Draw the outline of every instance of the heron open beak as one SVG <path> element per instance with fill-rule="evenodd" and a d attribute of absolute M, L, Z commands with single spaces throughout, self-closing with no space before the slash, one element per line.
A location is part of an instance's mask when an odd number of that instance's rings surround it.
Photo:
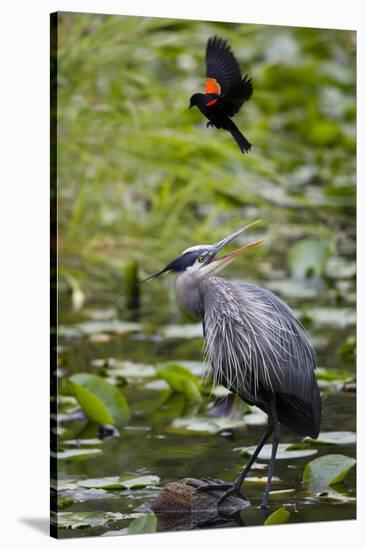
<path fill-rule="evenodd" d="M 206 262 L 201 269 L 207 274 L 219 271 L 225 266 L 231 263 L 236 258 L 248 250 L 261 244 L 264 239 L 259 239 L 253 242 L 243 246 L 226 255 L 216 259 L 214 259 L 218 252 L 227 245 L 248 229 L 259 223 L 261 220 L 256 220 L 225 238 L 214 245 L 208 255 Z"/>

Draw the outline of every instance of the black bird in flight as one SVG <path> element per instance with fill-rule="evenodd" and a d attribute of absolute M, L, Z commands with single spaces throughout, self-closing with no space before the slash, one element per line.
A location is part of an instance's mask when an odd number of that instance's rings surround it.
<path fill-rule="evenodd" d="M 209 120 L 206 127 L 213 126 L 229 131 L 237 143 L 242 152 L 249 152 L 251 145 L 231 119 L 240 109 L 245 101 L 249 100 L 253 91 L 252 81 L 247 75 L 242 79 L 239 65 L 228 44 L 224 39 L 216 36 L 208 39 L 206 50 L 206 86 L 205 93 L 195 93 L 190 99 L 190 108 L 196 105 Z"/>

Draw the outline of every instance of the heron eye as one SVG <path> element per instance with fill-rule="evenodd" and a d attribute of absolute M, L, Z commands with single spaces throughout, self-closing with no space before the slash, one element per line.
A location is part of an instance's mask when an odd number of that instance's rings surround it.
<path fill-rule="evenodd" d="M 200 256 L 198 259 L 199 263 L 203 263 L 205 260 L 205 256 Z"/>

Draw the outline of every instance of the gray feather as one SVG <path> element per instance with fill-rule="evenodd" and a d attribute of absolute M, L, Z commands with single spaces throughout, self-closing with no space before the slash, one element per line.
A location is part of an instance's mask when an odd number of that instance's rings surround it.
<path fill-rule="evenodd" d="M 290 401 L 293 407 L 299 409 L 299 414 L 309 418 L 309 425 L 314 426 L 304 430 L 315 433 L 318 422 L 316 417 L 317 395 L 314 402 L 314 392 L 318 392 L 314 374 L 315 364 L 315 355 L 305 331 L 288 306 L 270 291 L 252 284 L 238 284 L 216 277 L 211 277 L 201 281 L 201 290 L 203 301 L 203 318 L 205 337 L 205 356 L 212 368 L 215 383 L 221 383 L 250 403 L 255 404 L 266 410 L 268 401 L 266 394 L 277 394 L 280 399 Z"/>

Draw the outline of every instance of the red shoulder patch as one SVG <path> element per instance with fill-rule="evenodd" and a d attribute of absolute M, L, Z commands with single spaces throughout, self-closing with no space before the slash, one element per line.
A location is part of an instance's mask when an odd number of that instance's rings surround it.
<path fill-rule="evenodd" d="M 205 93 L 208 94 L 215 94 L 220 95 L 221 93 L 221 87 L 215 78 L 206 78 L 206 86 Z"/>
<path fill-rule="evenodd" d="M 219 99 L 215 98 L 213 99 L 206 104 L 206 106 L 211 106 L 215 104 L 218 100 Z"/>

